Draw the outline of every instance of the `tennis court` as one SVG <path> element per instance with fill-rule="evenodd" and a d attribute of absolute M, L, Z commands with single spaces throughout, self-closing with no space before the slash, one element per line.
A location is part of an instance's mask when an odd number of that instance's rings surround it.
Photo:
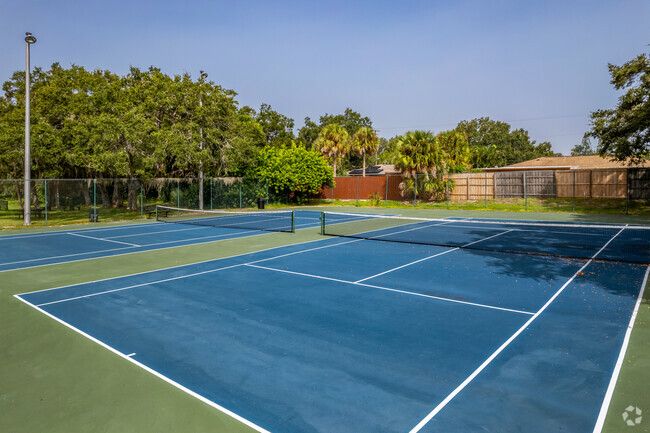
<path fill-rule="evenodd" d="M 524 225 L 507 221 L 425 220 L 300 211 L 295 222 L 332 236 L 219 259 L 16 295 L 18 299 L 154 375 L 258 431 L 283 432 L 344 432 L 559 431 L 590 432 L 602 426 L 617 369 L 648 275 L 650 256 L 645 228 L 559 224 Z M 118 239 L 139 245 L 156 229 L 161 236 L 180 236 L 181 224 L 149 224 L 125 228 Z M 92 237 L 117 239 L 107 231 L 95 230 Z M 26 242 L 27 237 L 14 237 L 12 242 Z"/>
<path fill-rule="evenodd" d="M 99 228 L 87 228 L 52 231 L 40 233 L 0 236 L 0 272 L 10 270 L 103 257 L 141 252 L 257 235 L 274 231 L 291 231 L 290 213 L 286 212 L 266 213 L 270 215 L 280 214 L 280 223 L 262 219 L 262 224 L 255 224 L 255 219 L 234 225 L 202 225 L 189 222 L 189 226 L 173 224 L 158 224 L 148 223 L 125 225 L 110 225 Z M 295 217 L 294 226 L 298 229 L 318 226 L 318 216 L 309 212 L 297 211 Z M 184 217 L 172 215 L 167 220 Z M 230 212 L 221 212 L 220 215 L 230 215 Z"/>

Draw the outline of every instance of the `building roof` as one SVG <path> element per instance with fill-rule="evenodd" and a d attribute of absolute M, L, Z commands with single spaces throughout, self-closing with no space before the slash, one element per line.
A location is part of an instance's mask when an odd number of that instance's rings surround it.
<path fill-rule="evenodd" d="M 539 169 L 543 168 L 562 169 L 596 169 L 619 168 L 624 168 L 629 167 L 628 163 L 624 161 L 613 161 L 608 158 L 604 158 L 598 155 L 587 155 L 583 156 L 570 156 L 548 157 L 542 157 L 510 165 L 504 168 L 516 169 L 517 168 L 535 168 Z M 640 167 L 650 167 L 650 160 L 646 160 L 644 163 L 633 166 Z"/>
<path fill-rule="evenodd" d="M 389 174 L 398 174 L 402 172 L 394 167 L 396 166 L 389 164 L 379 164 L 381 165 L 366 166 L 366 176 L 380 175 L 383 176 Z M 360 169 L 355 169 L 348 172 L 348 176 L 361 176 L 363 173 L 363 168 L 358 168 Z"/>

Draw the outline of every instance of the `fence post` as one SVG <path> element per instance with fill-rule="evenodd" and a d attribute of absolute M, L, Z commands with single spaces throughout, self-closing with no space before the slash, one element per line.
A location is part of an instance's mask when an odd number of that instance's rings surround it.
<path fill-rule="evenodd" d="M 470 197 L 470 176 L 468 173 L 466 180 L 466 201 L 469 201 Z"/>
<path fill-rule="evenodd" d="M 177 214 L 180 215 L 180 179 L 177 179 Z"/>
<path fill-rule="evenodd" d="M 48 210 L 47 187 L 47 179 L 44 179 L 44 203 L 45 221 L 45 225 L 47 228 L 48 224 Z"/>
<path fill-rule="evenodd" d="M 525 207 L 526 212 L 527 210 L 527 173 L 528 172 L 524 171 L 523 180 L 524 191 Z"/>
<path fill-rule="evenodd" d="M 211 177 L 210 180 L 210 209 L 213 210 L 213 186 L 214 178 Z"/>
<path fill-rule="evenodd" d="M 417 206 L 417 173 L 415 173 L 414 188 L 414 207 Z"/>
<path fill-rule="evenodd" d="M 576 192 L 576 172 L 574 169 L 573 174 L 573 190 L 572 194 L 573 200 L 572 198 L 573 206 L 573 213 L 575 213 Z"/>
<path fill-rule="evenodd" d="M 386 174 L 386 181 L 385 190 L 386 188 L 385 197 L 385 204 L 387 207 L 388 195 L 388 174 Z"/>
<path fill-rule="evenodd" d="M 356 194 L 356 199 L 357 207 L 359 204 L 359 177 L 357 176 Z"/>
<path fill-rule="evenodd" d="M 447 209 L 449 209 L 450 201 L 450 178 L 449 173 L 447 173 L 446 190 L 447 205 Z"/>
<path fill-rule="evenodd" d="M 239 184 L 239 197 L 240 211 L 242 208 L 242 187 L 243 179 Z"/>
<path fill-rule="evenodd" d="M 626 195 L 625 210 L 625 214 L 628 215 L 629 203 L 630 184 L 630 180 L 629 169 L 626 168 Z"/>
<path fill-rule="evenodd" d="M 143 219 L 143 187 L 142 184 L 140 190 L 140 195 L 141 213 L 141 219 Z"/>
<path fill-rule="evenodd" d="M 93 179 L 93 214 L 96 215 L 97 215 L 96 204 L 96 179 Z"/>
<path fill-rule="evenodd" d="M 487 210 L 487 172 L 484 172 L 484 193 L 485 207 Z"/>

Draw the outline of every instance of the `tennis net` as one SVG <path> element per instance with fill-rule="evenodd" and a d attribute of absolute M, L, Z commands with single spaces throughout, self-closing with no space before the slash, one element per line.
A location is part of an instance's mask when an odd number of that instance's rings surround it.
<path fill-rule="evenodd" d="M 289 210 L 285 211 L 242 212 L 207 210 L 200 210 L 179 208 L 163 206 L 156 206 L 156 217 L 157 221 L 194 225 L 266 231 L 289 232 L 294 232 L 295 228 L 294 221 L 294 212 Z"/>
<path fill-rule="evenodd" d="M 513 221 L 504 221 L 473 219 L 431 219 L 381 215 L 322 212 L 321 217 L 321 233 L 325 235 L 382 241 L 399 242 L 478 250 L 540 255 L 584 259 L 590 259 L 645 264 L 650 264 L 650 227 L 624 225 Z"/>

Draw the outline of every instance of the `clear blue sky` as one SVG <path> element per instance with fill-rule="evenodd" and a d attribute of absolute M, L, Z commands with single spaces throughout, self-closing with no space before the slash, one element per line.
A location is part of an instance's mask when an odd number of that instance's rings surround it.
<path fill-rule="evenodd" d="M 324 113 L 337 114 L 349 107 L 371 118 L 380 135 L 388 138 L 412 129 L 444 130 L 453 128 L 458 121 L 485 116 L 528 130 L 533 140 L 552 142 L 554 150 L 567 155 L 588 128 L 590 111 L 615 106 L 618 95 L 609 83 L 607 63 L 620 64 L 650 49 L 650 0 L 440 1 L 178 1 L 0 0 L 0 81 L 7 81 L 13 71 L 24 69 L 24 31 L 31 31 L 39 40 L 32 50 L 32 66 L 48 67 L 54 61 L 124 74 L 131 65 L 144 69 L 153 64 L 169 74 L 208 72 L 210 80 L 237 92 L 239 104 L 259 108 L 261 102 L 294 119 L 298 129 L 307 115 L 316 121 Z"/>

